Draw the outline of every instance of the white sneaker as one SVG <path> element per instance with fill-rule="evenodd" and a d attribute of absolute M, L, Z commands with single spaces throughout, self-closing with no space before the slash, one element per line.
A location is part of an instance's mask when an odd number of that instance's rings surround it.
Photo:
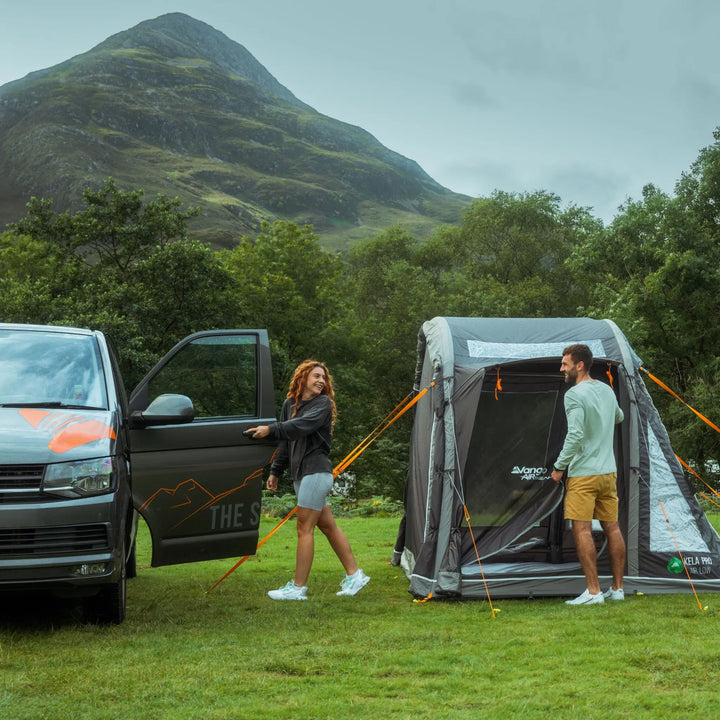
<path fill-rule="evenodd" d="M 603 593 L 604 598 L 608 600 L 619 601 L 624 600 L 624 591 L 622 588 L 614 590 L 611 586 L 608 590 Z"/>
<path fill-rule="evenodd" d="M 346 595 L 351 597 L 368 584 L 371 578 L 365 575 L 362 569 L 358 569 L 353 575 L 346 575 L 341 584 L 341 590 L 335 594 L 341 596 Z"/>
<path fill-rule="evenodd" d="M 592 594 L 586 589 L 582 594 L 575 599 L 566 601 L 566 604 L 571 605 L 587 605 L 604 603 L 605 599 L 602 592 L 596 594 Z"/>
<path fill-rule="evenodd" d="M 292 580 L 281 588 L 276 590 L 272 590 L 267 593 L 270 598 L 276 600 L 307 600 L 307 586 L 300 587 L 296 586 Z"/>

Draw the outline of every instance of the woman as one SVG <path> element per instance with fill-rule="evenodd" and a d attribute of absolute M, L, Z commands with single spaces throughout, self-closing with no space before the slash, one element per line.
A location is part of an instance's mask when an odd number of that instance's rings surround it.
<path fill-rule="evenodd" d="M 280 421 L 269 426 L 265 425 L 249 428 L 245 433 L 255 438 L 272 437 L 278 439 L 278 452 L 267 481 L 267 489 L 277 491 L 279 477 L 289 465 L 297 498 L 297 531 L 298 539 L 294 579 L 282 588 L 268 592 L 269 597 L 276 600 L 307 600 L 307 583 L 314 556 L 314 532 L 316 525 L 323 532 L 343 566 L 346 574 L 336 595 L 354 595 L 371 580 L 358 566 L 346 536 L 336 523 L 327 498 L 333 486 L 333 475 L 329 455 L 336 412 L 331 376 L 323 363 L 307 360 L 296 368 L 287 396 L 282 408 Z"/>

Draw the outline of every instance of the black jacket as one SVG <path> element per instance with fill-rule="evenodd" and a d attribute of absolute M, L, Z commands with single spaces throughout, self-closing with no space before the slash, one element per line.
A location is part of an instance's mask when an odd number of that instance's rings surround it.
<path fill-rule="evenodd" d="M 278 440 L 278 452 L 269 472 L 279 477 L 289 466 L 293 482 L 301 480 L 303 476 L 321 472 L 333 472 L 329 457 L 332 439 L 332 406 L 330 398 L 323 394 L 305 402 L 299 401 L 297 413 L 292 417 L 295 406 L 289 398 L 284 401 L 279 421 L 270 425 L 270 434 Z"/>

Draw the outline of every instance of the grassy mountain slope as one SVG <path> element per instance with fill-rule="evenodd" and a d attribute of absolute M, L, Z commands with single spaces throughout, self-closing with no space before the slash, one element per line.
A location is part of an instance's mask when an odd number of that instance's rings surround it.
<path fill-rule="evenodd" d="M 202 216 L 193 222 L 193 231 L 216 245 L 230 245 L 243 234 L 255 232 L 261 220 L 286 219 L 302 224 L 311 222 L 327 247 L 343 247 L 399 221 L 421 236 L 440 223 L 457 221 L 470 199 L 441 187 L 414 162 L 386 148 L 364 130 L 317 113 L 280 84 L 244 48 L 213 28 L 176 12 L 144 23 L 111 37 L 88 52 L 0 88 L 0 226 L 24 215 L 24 204 L 32 195 L 53 199 L 57 210 L 78 207 L 82 189 L 112 175 L 123 188 L 142 188 L 149 198 L 160 192 L 201 208 Z"/>

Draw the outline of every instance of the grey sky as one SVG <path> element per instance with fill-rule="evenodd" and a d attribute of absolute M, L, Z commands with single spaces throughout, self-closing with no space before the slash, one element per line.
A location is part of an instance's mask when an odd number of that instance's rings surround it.
<path fill-rule="evenodd" d="M 607 222 L 627 197 L 639 198 L 643 186 L 650 181 L 669 193 L 703 147 L 713 142 L 712 132 L 720 123 L 719 41 L 720 3 L 715 0 L 366 0 L 358 4 L 339 0 L 125 0 L 121 3 L 100 3 L 95 0 L 0 0 L 2 22 L 0 50 L 0 85 L 88 50 L 109 36 L 167 12 L 183 12 L 205 22 L 246 47 L 286 88 L 326 115 L 363 127 L 388 147 L 418 162 L 433 178 L 450 189 L 474 196 L 490 194 L 494 189 L 521 192 L 543 189 L 559 194 L 563 204 L 588 206 Z"/>

